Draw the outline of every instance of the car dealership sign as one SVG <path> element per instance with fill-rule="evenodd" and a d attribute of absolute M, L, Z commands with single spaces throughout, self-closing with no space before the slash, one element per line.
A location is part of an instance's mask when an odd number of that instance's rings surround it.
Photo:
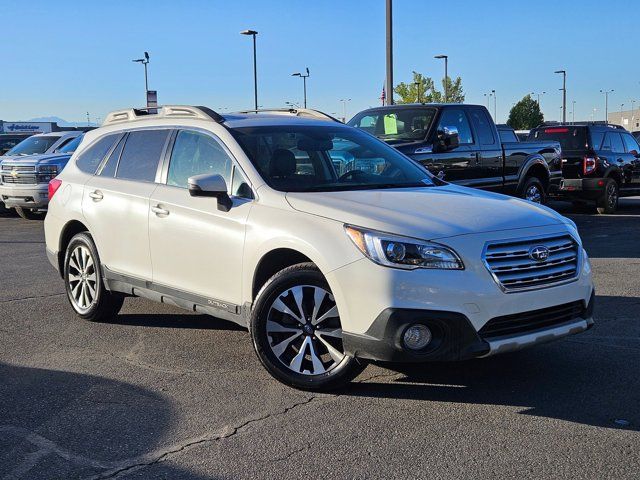
<path fill-rule="evenodd" d="M 0 122 L 0 132 L 5 133 L 48 133 L 54 130 L 57 125 L 53 122 Z"/>

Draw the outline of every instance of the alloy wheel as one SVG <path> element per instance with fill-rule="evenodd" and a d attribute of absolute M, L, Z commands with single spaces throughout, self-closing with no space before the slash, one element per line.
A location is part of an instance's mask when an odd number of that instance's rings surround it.
<path fill-rule="evenodd" d="M 69 257 L 68 281 L 69 285 L 69 295 L 74 305 L 78 311 L 82 313 L 87 311 L 95 302 L 97 298 L 97 274 L 94 261 L 90 251 L 85 245 L 79 245 L 74 249 Z"/>
<path fill-rule="evenodd" d="M 531 202 L 536 203 L 541 203 L 542 199 L 542 195 L 540 190 L 538 186 L 536 185 L 532 185 L 526 190 L 525 195 L 525 199 Z"/>
<path fill-rule="evenodd" d="M 312 285 L 299 285 L 287 289 L 274 300 L 269 310 L 266 327 L 270 349 L 282 364 L 297 374 L 310 375 L 319 375 L 328 372 L 337 366 L 345 357 L 342 342 L 342 331 L 337 307 L 333 295 L 323 288 Z"/>

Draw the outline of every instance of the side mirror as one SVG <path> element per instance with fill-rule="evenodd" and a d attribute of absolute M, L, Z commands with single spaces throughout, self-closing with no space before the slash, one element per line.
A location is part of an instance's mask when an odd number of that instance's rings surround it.
<path fill-rule="evenodd" d="M 456 149 L 459 145 L 459 137 L 458 128 L 451 126 L 447 126 L 449 127 L 444 127 L 440 130 L 437 131 L 437 143 L 439 151 L 446 151 Z"/>
<path fill-rule="evenodd" d="M 225 212 L 229 211 L 232 205 L 232 202 L 228 194 L 227 186 L 223 177 L 218 174 L 202 174 L 189 177 L 188 180 L 188 189 L 191 196 L 213 197 L 217 198 L 218 209 Z"/>
<path fill-rule="evenodd" d="M 638 151 L 634 149 L 629 152 L 629 153 L 635 156 L 636 157 L 640 156 L 639 155 Z"/>

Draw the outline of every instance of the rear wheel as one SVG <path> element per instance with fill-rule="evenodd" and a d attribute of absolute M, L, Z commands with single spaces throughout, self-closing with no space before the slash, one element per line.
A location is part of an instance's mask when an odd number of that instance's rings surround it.
<path fill-rule="evenodd" d="M 80 233 L 72 238 L 66 250 L 64 265 L 64 278 L 68 300 L 75 311 L 81 318 L 92 321 L 100 321 L 107 320 L 117 315 L 123 304 L 124 296 L 119 293 L 113 293 L 106 290 L 103 283 L 100 262 L 94 242 L 88 233 Z"/>
<path fill-rule="evenodd" d="M 46 216 L 46 212 L 42 212 L 27 208 L 19 207 L 15 207 L 16 211 L 21 218 L 28 220 L 42 220 Z"/>
<path fill-rule="evenodd" d="M 536 177 L 528 177 L 522 189 L 522 198 L 531 202 L 540 204 L 544 204 L 546 201 L 546 196 L 544 186 L 540 180 Z"/>
<path fill-rule="evenodd" d="M 617 210 L 619 195 L 619 187 L 617 182 L 614 179 L 610 178 L 606 180 L 603 194 L 598 200 L 596 205 L 598 213 L 603 214 L 613 214 Z"/>
<path fill-rule="evenodd" d="M 356 359 L 345 355 L 342 340 L 342 329 L 337 305 L 326 280 L 313 263 L 303 263 L 286 268 L 275 275 L 267 282 L 258 295 L 251 316 L 250 329 L 256 353 L 264 366 L 271 375 L 286 385 L 305 390 L 324 391 L 338 388 L 348 383 L 364 369 L 365 365 Z"/>

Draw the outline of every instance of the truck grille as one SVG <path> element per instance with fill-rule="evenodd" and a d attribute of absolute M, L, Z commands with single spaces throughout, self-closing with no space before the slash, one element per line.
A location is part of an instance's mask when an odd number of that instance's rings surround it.
<path fill-rule="evenodd" d="M 493 318 L 486 323 L 478 332 L 483 339 L 511 335 L 523 334 L 545 328 L 549 328 L 580 317 L 584 318 L 586 315 L 586 310 L 582 301 L 577 301 L 558 306 Z"/>
<path fill-rule="evenodd" d="M 485 264 L 503 290 L 509 292 L 531 289 L 543 288 L 572 280 L 578 276 L 580 255 L 579 246 L 570 234 L 563 234 L 550 237 L 521 239 L 505 242 L 491 243 L 486 246 L 483 256 Z M 546 253 L 546 258 L 541 258 Z"/>
<path fill-rule="evenodd" d="M 19 175 L 15 177 L 11 175 L 2 175 L 2 183 L 9 184 L 37 184 L 37 176 L 33 174 L 29 175 Z"/>

